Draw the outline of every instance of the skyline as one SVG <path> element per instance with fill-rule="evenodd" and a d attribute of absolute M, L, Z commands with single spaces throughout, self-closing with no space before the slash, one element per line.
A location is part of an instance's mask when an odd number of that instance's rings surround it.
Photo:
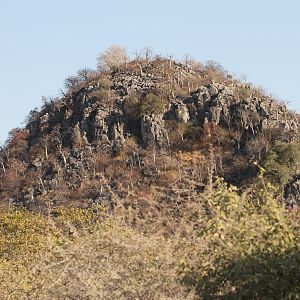
<path fill-rule="evenodd" d="M 249 82 L 264 88 L 276 98 L 289 102 L 289 107 L 300 112 L 300 97 L 298 89 L 300 62 L 298 55 L 300 48 L 300 22 L 297 15 L 300 9 L 300 4 L 296 1 L 266 1 L 262 3 L 257 0 L 247 3 L 235 0 L 223 2 L 214 0 L 208 3 L 204 1 L 188 0 L 183 3 L 174 3 L 168 0 L 163 2 L 155 0 L 150 5 L 134 0 L 125 2 L 115 0 L 107 3 L 91 0 L 86 2 L 66 0 L 62 2 L 57 0 L 42 3 L 36 0 L 30 0 L 25 3 L 20 1 L 0 2 L 0 34 L 2 45 L 0 52 L 1 105 L 0 116 L 0 143 L 6 139 L 8 131 L 15 127 L 19 127 L 32 108 L 41 106 L 41 96 L 57 96 L 65 78 L 76 73 L 81 67 L 96 68 L 96 56 L 114 43 L 126 47 L 131 57 L 135 51 L 147 46 L 153 48 L 156 53 L 163 55 L 171 54 L 177 59 L 182 59 L 185 54 L 190 54 L 193 58 L 202 62 L 214 60 L 220 63 L 231 73 L 235 73 L 237 77 L 246 77 Z"/>

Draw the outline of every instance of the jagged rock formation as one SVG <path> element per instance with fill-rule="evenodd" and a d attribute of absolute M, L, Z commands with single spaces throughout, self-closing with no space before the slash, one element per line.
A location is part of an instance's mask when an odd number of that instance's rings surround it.
<path fill-rule="evenodd" d="M 171 102 L 170 112 L 172 112 L 171 117 L 172 118 L 174 118 L 177 122 L 181 122 L 186 123 L 190 120 L 190 116 L 189 111 L 186 105 L 180 100 L 175 101 L 177 100 Z"/>
<path fill-rule="evenodd" d="M 41 202 L 62 185 L 71 190 L 81 189 L 88 182 L 102 178 L 104 183 L 100 185 L 101 192 L 96 188 L 90 198 L 92 202 L 101 199 L 110 199 L 112 186 L 117 190 L 116 175 L 105 176 L 96 170 L 107 155 L 119 155 L 130 140 L 134 139 L 137 144 L 125 161 L 128 168 L 139 172 L 141 180 L 137 180 L 136 184 L 140 186 L 156 180 L 162 171 L 167 172 L 166 162 L 174 165 L 172 153 L 167 157 L 163 154 L 163 166 L 155 168 L 143 152 L 150 148 L 156 151 L 181 151 L 185 140 L 185 132 L 178 128 L 170 129 L 170 122 L 203 130 L 201 139 L 212 135 L 205 133 L 205 125 L 210 124 L 228 131 L 228 135 L 239 136 L 238 151 L 228 155 L 238 155 L 245 161 L 237 180 L 244 176 L 247 160 L 240 146 L 266 130 L 276 130 L 276 138 L 286 141 L 299 141 L 299 115 L 288 110 L 285 104 L 281 104 L 250 85 L 246 85 L 230 78 L 225 78 L 219 82 L 214 81 L 204 70 L 193 70 L 171 60 L 157 59 L 150 62 L 134 62 L 118 70 L 106 73 L 99 72 L 82 82 L 74 89 L 69 89 L 63 97 L 46 103 L 39 112 L 35 111 L 31 113 L 26 129 L 29 135 L 27 140 L 30 158 L 18 159 L 24 168 L 23 174 L 35 174 L 36 178 L 28 180 L 26 184 L 10 189 L 10 203 L 19 203 L 28 206 Z M 197 186 L 204 184 L 207 180 L 206 172 L 210 171 L 224 176 L 228 173 L 224 165 L 231 166 L 230 158 L 219 157 L 217 163 L 208 167 L 208 161 L 201 162 L 202 169 L 197 171 L 200 177 Z M 160 111 L 152 111 L 152 103 L 145 103 L 145 97 L 151 93 L 155 94 L 155 101 L 164 101 L 157 105 Z M 1 160 L 3 167 L 1 176 L 5 176 L 12 159 L 6 157 Z M 170 140 L 169 135 L 180 133 L 180 142 Z M 186 169 L 187 177 L 194 175 L 192 169 L 196 166 L 191 166 Z M 227 149 L 224 153 L 229 153 L 227 147 L 221 143 L 218 136 L 218 146 Z M 234 137 L 228 142 L 237 143 Z M 129 105 L 131 100 L 134 104 L 132 109 Z M 107 172 L 107 166 L 101 172 Z M 186 186 L 191 185 L 187 179 Z M 203 156 L 208 153 L 203 150 Z M 186 181 L 181 178 L 181 184 Z M 228 148 L 235 149 L 234 145 Z"/>
<path fill-rule="evenodd" d="M 164 127 L 163 117 L 160 113 L 156 115 L 152 114 L 152 115 L 144 115 L 141 121 L 141 132 L 143 143 L 147 146 L 151 146 L 159 145 L 157 146 L 162 147 L 167 144 L 166 143 L 168 138 L 167 137 L 167 133 Z"/>
<path fill-rule="evenodd" d="M 142 96 L 150 92 L 161 93 L 163 78 L 162 76 L 147 72 L 148 67 L 153 72 L 157 72 L 161 69 L 156 69 L 149 63 L 141 66 L 141 72 L 124 71 L 117 73 L 112 73 L 110 77 L 111 87 L 110 105 L 104 106 L 96 92 L 103 90 L 98 86 L 89 86 L 81 89 L 74 95 L 62 99 L 50 105 L 31 120 L 27 127 L 30 131 L 31 141 L 42 136 L 44 131 L 51 130 L 54 126 L 59 125 L 63 135 L 68 136 L 68 132 L 73 130 L 73 138 L 80 139 L 79 135 L 89 142 L 96 143 L 102 141 L 117 147 L 121 145 L 129 132 L 126 126 L 126 118 L 124 114 L 124 103 L 129 95 L 136 94 Z M 299 117 L 289 111 L 286 106 L 275 101 L 270 97 L 257 95 L 257 90 L 249 86 L 232 82 L 228 83 L 211 83 L 205 86 L 198 87 L 190 96 L 180 97 L 182 99 L 169 98 L 169 110 L 165 111 L 164 119 L 174 119 L 178 122 L 186 123 L 190 121 L 203 125 L 206 120 L 229 129 L 245 130 L 254 134 L 268 128 L 279 128 L 287 132 L 297 133 L 299 126 Z M 157 145 L 163 144 L 164 134 L 164 123 L 160 116 L 142 116 L 141 123 L 142 139 L 146 145 L 155 141 Z M 177 73 L 184 74 L 185 69 L 175 64 Z M 171 79 L 176 81 L 175 77 Z"/>
<path fill-rule="evenodd" d="M 248 86 L 233 84 L 227 86 L 223 84 L 214 83 L 207 86 L 201 87 L 192 95 L 192 99 L 185 102 L 190 102 L 189 108 L 191 119 L 199 119 L 202 123 L 206 117 L 209 122 L 213 122 L 217 125 L 219 124 L 226 128 L 235 128 L 247 131 L 251 130 L 252 134 L 254 134 L 268 128 L 282 128 L 283 130 L 296 132 L 299 128 L 299 117 L 289 111 L 285 105 L 281 105 L 269 97 L 259 97 L 255 96 L 255 90 Z M 246 95 L 239 95 L 240 91 L 246 92 Z"/>

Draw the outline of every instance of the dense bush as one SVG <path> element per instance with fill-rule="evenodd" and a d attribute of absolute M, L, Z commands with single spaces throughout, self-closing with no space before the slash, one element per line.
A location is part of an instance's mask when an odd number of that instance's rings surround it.
<path fill-rule="evenodd" d="M 33 258 L 35 254 L 40 253 L 48 249 L 53 245 L 61 242 L 65 232 L 69 233 L 81 228 L 90 227 L 105 218 L 105 209 L 97 206 L 87 209 L 79 209 L 75 208 L 65 209 L 60 209 L 59 211 L 55 212 L 56 218 L 50 218 L 38 213 L 35 213 L 24 210 L 13 210 L 0 212 L 0 261 L 15 260 L 19 258 L 23 259 L 24 258 L 29 261 Z"/>
<path fill-rule="evenodd" d="M 259 191 L 255 198 L 248 194 L 239 195 L 236 188 L 220 182 L 217 189 L 209 199 L 203 214 L 203 226 L 199 232 L 200 239 L 191 252 L 196 258 L 187 265 L 184 265 L 183 282 L 195 287 L 199 296 L 205 299 L 299 299 L 300 295 L 300 249 L 299 226 L 293 223 L 287 213 L 274 198 L 268 187 Z"/>
<path fill-rule="evenodd" d="M 0 289 L 4 298 L 17 299 L 63 299 L 67 297 L 98 299 L 199 299 L 264 299 L 299 299 L 300 291 L 300 282 L 299 227 L 295 218 L 284 210 L 273 196 L 273 187 L 262 184 L 260 189 L 240 195 L 235 187 L 229 186 L 219 180 L 213 190 L 206 192 L 207 198 L 195 197 L 196 210 L 190 206 L 183 212 L 179 223 L 179 217 L 161 210 L 155 226 L 150 215 L 142 223 L 141 216 L 134 208 L 118 209 L 120 214 L 110 215 L 103 209 L 97 206 L 87 209 L 69 209 L 53 211 L 46 217 L 39 214 L 22 211 L 3 212 L 1 216 L 0 231 L 1 254 L 0 265 Z M 184 284 L 191 287 L 190 293 L 180 282 L 180 277 Z M 145 206 L 145 195 L 139 198 L 137 203 L 142 201 Z M 172 226 L 171 231 L 166 235 L 165 228 Z M 181 228 L 176 235 L 175 223 Z M 192 158 L 184 156 L 187 163 Z M 159 195 L 155 193 L 152 201 Z M 149 230 L 152 225 L 153 231 Z"/>
<path fill-rule="evenodd" d="M 46 248 L 47 242 L 47 231 L 50 235 L 50 227 L 47 221 L 44 217 L 38 214 L 25 211 L 13 211 L 9 212 L 0 212 L 0 260 L 13 260 L 20 255 L 25 256 L 30 259 L 32 255 Z"/>
<path fill-rule="evenodd" d="M 126 99 L 125 104 L 125 112 L 129 118 L 129 119 L 133 119 L 136 123 L 138 119 L 139 119 L 146 115 L 153 114 L 160 114 L 164 113 L 166 103 L 163 99 L 156 95 L 152 93 L 150 93 L 141 99 L 137 96 L 136 95 L 132 95 Z"/>
<path fill-rule="evenodd" d="M 267 154 L 267 155 L 263 163 L 264 168 L 267 170 L 267 174 L 270 179 L 275 183 L 284 184 L 296 173 L 299 166 L 300 160 L 300 143 L 292 143 L 276 142 Z"/>
<path fill-rule="evenodd" d="M 0 236 L 9 244 L 8 237 L 18 238 L 20 244 L 30 246 L 19 248 L 25 250 L 25 256 L 19 257 L 10 251 L 11 259 L 0 261 L 0 287 L 2 299 L 136 299 L 194 299 L 193 294 L 179 284 L 176 271 L 178 262 L 183 253 L 184 248 L 177 248 L 177 239 L 167 240 L 159 234 L 148 236 L 111 217 L 105 219 L 106 214 L 103 210 L 96 208 L 88 210 L 73 209 L 58 212 L 55 218 L 43 218 L 42 216 L 23 212 L 9 214 L 10 220 L 4 222 L 10 224 L 19 224 L 20 228 L 14 227 L 10 236 L 0 231 Z M 59 242 L 46 252 L 38 246 L 41 240 L 44 246 L 46 240 L 54 237 L 52 233 L 46 234 L 45 224 L 50 224 L 57 229 L 56 235 Z M 31 258 L 28 262 L 26 256 Z M 31 228 L 26 225 L 31 223 Z M 15 236 L 21 232 L 21 236 Z M 19 216 L 24 217 L 21 221 Z M 35 252 L 39 248 L 40 252 Z M 33 260 L 33 250 L 35 259 Z"/>
<path fill-rule="evenodd" d="M 165 102 L 158 96 L 152 93 L 149 93 L 146 97 L 142 99 L 140 104 L 139 111 L 139 115 L 142 116 L 149 114 L 160 114 L 164 112 L 165 106 Z"/>

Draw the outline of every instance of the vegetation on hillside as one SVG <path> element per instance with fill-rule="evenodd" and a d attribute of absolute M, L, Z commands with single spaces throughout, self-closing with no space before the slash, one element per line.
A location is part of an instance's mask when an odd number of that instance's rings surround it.
<path fill-rule="evenodd" d="M 135 220 L 134 210 L 110 214 L 101 208 L 96 206 L 89 210 L 76 209 L 53 212 L 48 216 L 22 211 L 1 212 L 0 234 L 1 246 L 0 273 L 0 286 L 3 299 L 63 299 L 67 298 L 110 299 L 277 299 L 298 299 L 300 294 L 299 268 L 300 264 L 299 213 L 289 213 L 274 197 L 275 191 L 268 185 L 239 195 L 235 187 L 227 185 L 219 178 L 212 191 L 202 196 L 200 202 L 181 221 L 181 225 L 175 233 L 162 224 L 163 217 L 158 217 L 153 225 L 156 230 L 146 233 L 142 224 L 144 220 Z M 169 222 L 174 226 L 177 220 L 169 215 Z M 196 220 L 198 226 L 194 226 Z"/>
<path fill-rule="evenodd" d="M 154 55 L 150 47 L 137 52 L 135 59 L 130 60 L 124 47 L 113 46 L 98 56 L 98 70 L 83 69 L 65 80 L 65 89 L 59 98 L 43 98 L 43 106 L 31 112 L 27 118 L 25 128 L 13 129 L 0 151 L 0 298 L 9 299 L 300 299 L 300 254 L 299 216 L 300 194 L 299 167 L 300 157 L 299 116 L 252 85 L 240 82 L 227 73 L 221 65 L 212 61 L 202 64 L 186 56 L 182 62 Z"/>

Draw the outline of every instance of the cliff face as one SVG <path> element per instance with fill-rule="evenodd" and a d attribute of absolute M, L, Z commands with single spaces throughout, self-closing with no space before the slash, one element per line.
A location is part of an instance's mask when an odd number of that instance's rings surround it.
<path fill-rule="evenodd" d="M 225 75 L 218 81 L 206 70 L 195 70 L 170 60 L 159 59 L 149 62 L 132 62 L 112 72 L 91 72 L 84 80 L 80 80 L 60 98 L 47 102 L 40 111 L 32 112 L 21 139 L 26 145 L 15 147 L 11 140 L 7 148 L 20 148 L 27 153 L 13 155 L 3 151 L 1 161 L 3 165 L 1 190 L 3 202 L 9 202 L 13 205 L 23 205 L 31 207 L 43 207 L 47 201 L 62 203 L 64 197 L 79 203 L 105 202 L 112 206 L 116 199 L 122 199 L 124 190 L 131 188 L 135 190 L 150 185 L 174 185 L 173 189 L 191 186 L 197 191 L 207 184 L 209 173 L 222 176 L 237 183 L 250 178 L 256 173 L 248 159 L 257 154 L 247 151 L 247 144 L 264 134 L 267 144 L 279 140 L 288 142 L 299 141 L 299 116 L 288 110 L 285 104 L 279 103 L 252 86 L 243 84 Z M 20 182 L 16 185 L 9 183 L 8 170 L 14 169 L 13 160 L 18 169 L 14 176 Z M 70 197 L 70 191 L 84 190 L 84 199 L 79 199 L 74 195 Z M 238 174 L 232 175 L 237 156 L 240 160 Z M 188 153 L 193 159 L 185 159 Z M 272 132 L 267 137 L 264 132 Z"/>

